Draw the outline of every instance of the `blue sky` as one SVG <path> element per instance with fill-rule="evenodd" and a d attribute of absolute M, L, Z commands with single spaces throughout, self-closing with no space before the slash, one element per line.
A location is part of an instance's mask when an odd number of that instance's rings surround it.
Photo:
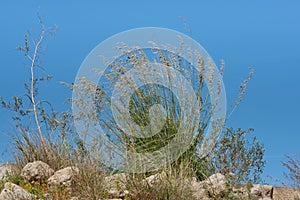
<path fill-rule="evenodd" d="M 191 31 L 190 35 L 205 48 L 218 65 L 221 59 L 225 60 L 225 74 L 224 81 L 228 98 L 228 105 L 233 102 L 238 92 L 240 82 L 248 75 L 248 67 L 252 67 L 256 70 L 254 76 L 249 84 L 245 99 L 228 121 L 228 126 L 255 129 L 254 135 L 265 145 L 267 163 L 264 176 L 270 175 L 277 178 L 282 178 L 283 169 L 279 162 L 284 159 L 284 154 L 292 155 L 300 152 L 300 132 L 298 127 L 300 120 L 300 86 L 299 82 L 300 66 L 300 1 L 296 0 L 282 1 L 276 0 L 226 1 L 216 0 L 206 1 L 198 0 L 190 1 L 162 0 L 144 1 L 84 1 L 39 1 L 29 0 L 25 1 L 3 0 L 0 4 L 0 22 L 1 26 L 0 49 L 1 60 L 0 87 L 0 95 L 7 99 L 14 95 L 22 93 L 23 82 L 29 78 L 29 72 L 24 65 L 25 60 L 23 55 L 15 50 L 16 46 L 23 44 L 24 35 L 28 29 L 39 31 L 36 14 L 39 9 L 46 25 L 51 26 L 56 25 L 59 29 L 56 35 L 46 40 L 47 50 L 46 54 L 42 59 L 47 71 L 55 77 L 50 83 L 45 85 L 45 90 L 42 94 L 53 101 L 58 107 L 62 107 L 64 99 L 72 95 L 66 89 L 56 83 L 60 81 L 72 82 L 84 58 L 97 44 L 114 34 L 133 28 L 150 26 L 170 28 L 185 33 L 185 26 L 179 16 L 183 16 L 188 21 Z M 6 110 L 0 109 L 0 131 L 11 130 L 11 121 Z M 9 146 L 8 137 L 1 133 L 0 138 L 0 151 L 4 151 Z M 5 160 L 6 156 L 0 160 Z"/>

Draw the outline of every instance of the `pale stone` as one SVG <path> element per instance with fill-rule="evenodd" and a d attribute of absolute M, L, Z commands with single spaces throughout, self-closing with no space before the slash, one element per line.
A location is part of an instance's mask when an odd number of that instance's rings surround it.
<path fill-rule="evenodd" d="M 165 179 L 167 176 L 165 172 L 161 172 L 163 173 L 158 173 L 150 176 L 145 179 L 150 186 L 151 186 L 153 185 L 161 180 Z"/>
<path fill-rule="evenodd" d="M 5 182 L 4 188 L 0 194 L 0 200 L 34 200 L 35 198 L 36 197 L 32 194 L 31 194 L 19 186 L 15 184 L 8 182 L 6 184 Z"/>
<path fill-rule="evenodd" d="M 115 174 L 107 176 L 104 179 L 104 184 L 108 189 L 109 190 L 125 190 L 126 188 L 125 184 L 126 182 L 126 174 L 124 173 L 118 173 L 120 174 Z"/>
<path fill-rule="evenodd" d="M 220 193 L 226 189 L 226 180 L 225 176 L 219 173 L 212 175 L 205 180 L 200 182 L 195 181 L 197 180 L 192 180 L 191 184 L 191 188 L 194 193 L 194 197 L 197 199 L 209 199 L 211 198 L 207 197 L 207 192 L 210 191 L 211 191 L 216 195 L 220 194 Z"/>
<path fill-rule="evenodd" d="M 250 193 L 255 196 L 261 198 L 265 198 L 267 197 L 272 198 L 273 196 L 273 186 L 267 185 L 260 185 L 256 184 L 250 189 Z"/>
<path fill-rule="evenodd" d="M 79 173 L 79 169 L 75 167 L 66 167 L 66 168 L 56 171 L 47 181 L 49 186 L 59 186 L 70 187 L 72 186 L 72 182 L 74 178 L 75 175 Z"/>
<path fill-rule="evenodd" d="M 21 176 L 26 180 L 30 182 L 36 181 L 40 181 L 45 179 L 51 176 L 54 172 L 54 170 L 47 164 L 41 161 L 36 161 L 34 162 L 29 163 L 22 169 L 21 174 Z"/>

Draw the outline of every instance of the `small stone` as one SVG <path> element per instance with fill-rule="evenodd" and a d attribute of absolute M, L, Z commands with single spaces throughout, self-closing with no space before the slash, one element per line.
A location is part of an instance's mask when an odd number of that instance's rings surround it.
<path fill-rule="evenodd" d="M 56 171 L 48 180 L 48 184 L 50 187 L 55 186 L 71 187 L 72 186 L 72 182 L 75 175 L 79 173 L 79 169 L 75 167 L 66 167 L 66 168 Z"/>
<path fill-rule="evenodd" d="M 104 185 L 110 190 L 125 190 L 126 188 L 125 184 L 126 182 L 126 174 L 124 173 L 118 173 L 120 174 L 115 174 L 108 176 L 107 175 L 104 179 Z"/>
<path fill-rule="evenodd" d="M 44 180 L 49 177 L 54 173 L 54 170 L 47 164 L 41 161 L 37 161 L 29 163 L 22 169 L 21 174 L 21 176 L 26 180 L 29 182 L 40 181 Z"/>
<path fill-rule="evenodd" d="M 0 194 L 0 200 L 33 200 L 36 198 L 35 195 L 31 194 L 24 189 L 17 185 L 9 182 L 7 182 L 6 184 L 5 182 L 4 188 Z"/>
<path fill-rule="evenodd" d="M 145 179 L 150 186 L 151 186 L 157 183 L 161 180 L 165 179 L 167 176 L 165 172 L 161 172 L 163 173 L 158 173 L 150 176 Z"/>
<path fill-rule="evenodd" d="M 192 181 L 191 186 L 192 191 L 194 191 L 194 197 L 197 199 L 209 199 L 211 198 L 207 197 L 207 191 L 211 190 L 216 195 L 218 195 L 222 193 L 226 188 L 226 180 L 225 176 L 219 173 L 212 175 L 205 180 L 200 182 L 198 182 L 194 180 Z"/>
<path fill-rule="evenodd" d="M 272 198 L 273 196 L 273 186 L 267 185 L 260 185 L 257 184 L 253 185 L 253 186 L 250 191 L 251 194 L 257 197 L 263 198 L 267 197 Z"/>

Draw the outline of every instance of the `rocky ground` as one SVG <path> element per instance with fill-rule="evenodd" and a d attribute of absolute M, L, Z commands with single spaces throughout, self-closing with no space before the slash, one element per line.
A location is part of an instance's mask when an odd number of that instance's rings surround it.
<path fill-rule="evenodd" d="M 29 186 L 35 184 L 35 182 L 42 180 L 46 180 L 46 188 L 52 188 L 63 187 L 72 197 L 72 182 L 74 181 L 74 177 L 79 173 L 79 169 L 75 167 L 70 166 L 60 170 L 55 171 L 49 167 L 49 165 L 40 161 L 35 161 L 37 162 L 29 163 L 19 172 L 17 172 L 16 166 L 9 164 L 4 164 L 0 165 L 0 180 L 5 183 L 0 195 L 0 200 L 29 200 L 40 199 L 27 189 L 6 180 L 6 178 L 14 173 L 19 173 L 22 178 L 28 182 Z M 241 199 L 249 199 L 249 198 L 261 200 L 293 200 L 300 199 L 300 191 L 295 189 L 271 186 L 269 185 L 252 185 L 250 188 L 242 185 L 238 188 L 231 188 L 232 195 Z M 195 178 L 186 182 L 187 184 L 193 192 L 193 196 L 197 199 L 201 199 L 208 200 L 215 199 L 215 196 L 222 196 L 221 194 L 225 192 L 228 188 L 225 177 L 221 174 L 217 173 L 200 182 L 195 179 Z M 114 199 L 130 199 L 130 192 L 125 185 L 120 184 L 125 180 L 126 176 L 125 174 L 115 174 L 104 177 L 104 181 L 107 189 L 107 193 Z M 150 185 L 156 184 L 157 180 L 165 178 L 165 174 L 156 174 L 146 178 L 145 180 Z M 74 196 L 69 199 L 72 200 L 79 200 L 79 197 Z M 45 199 L 53 199 L 46 195 L 50 195 L 46 193 L 44 195 Z M 118 187 L 115 186 L 118 181 Z"/>

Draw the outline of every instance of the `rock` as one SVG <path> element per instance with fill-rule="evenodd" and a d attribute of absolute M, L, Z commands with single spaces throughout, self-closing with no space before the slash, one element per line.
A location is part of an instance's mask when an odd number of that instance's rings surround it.
<path fill-rule="evenodd" d="M 120 174 L 115 174 L 108 176 L 107 175 L 104 179 L 104 184 L 108 189 L 109 190 L 126 190 L 126 184 L 125 186 L 126 180 L 126 174 L 124 173 L 118 173 Z"/>
<path fill-rule="evenodd" d="M 120 198 L 124 198 L 124 197 L 129 195 L 131 193 L 127 190 L 122 191 L 116 190 L 109 190 L 108 193 L 110 196 Z"/>
<path fill-rule="evenodd" d="M 50 168 L 51 167 L 47 164 L 41 161 L 34 161 L 36 162 L 29 163 L 23 168 L 21 172 L 21 176 L 26 180 L 30 182 L 40 181 L 44 180 L 49 177 L 54 173 L 54 170 Z"/>
<path fill-rule="evenodd" d="M 206 195 L 206 189 L 204 189 L 202 184 L 200 182 L 193 180 L 192 180 L 190 185 L 192 192 L 193 190 L 193 195 L 195 198 L 196 199 L 200 199 L 198 200 L 202 199 L 204 200 L 209 199 Z"/>
<path fill-rule="evenodd" d="M 250 190 L 250 194 L 254 196 L 262 199 L 263 198 L 273 198 L 273 186 L 267 185 L 262 185 L 254 184 Z"/>
<path fill-rule="evenodd" d="M 72 182 L 75 175 L 79 173 L 79 169 L 75 167 L 67 167 L 65 168 L 57 171 L 47 180 L 48 184 L 50 187 L 57 186 L 61 186 L 69 188 L 72 186 Z"/>
<path fill-rule="evenodd" d="M 0 182 L 1 180 L 5 180 L 5 179 L 8 175 L 12 175 L 16 173 L 17 170 L 15 165 L 11 164 L 0 164 Z"/>
<path fill-rule="evenodd" d="M 191 181 L 191 188 L 194 193 L 195 198 L 198 199 L 208 200 L 215 199 L 215 197 L 221 198 L 223 194 L 224 195 L 225 195 L 226 187 L 226 177 L 223 175 L 219 173 L 212 175 L 204 181 L 198 182 L 195 179 Z M 273 198 L 273 186 L 267 185 L 260 185 L 254 184 L 250 190 L 250 195 L 259 200 L 272 200 Z M 238 188 L 232 188 L 232 192 L 233 197 L 240 199 L 249 199 L 249 192 L 246 185 L 243 185 Z"/>
<path fill-rule="evenodd" d="M 249 191 L 247 189 L 247 185 L 241 186 L 241 185 L 237 187 L 234 187 L 232 188 L 233 196 L 238 198 L 239 199 L 249 199 Z"/>
<path fill-rule="evenodd" d="M 115 198 L 117 199 L 121 198 L 122 199 L 129 195 L 129 191 L 127 190 L 126 189 L 126 174 L 124 173 L 118 173 L 120 174 L 115 174 L 108 176 L 107 175 L 104 179 L 104 185 L 107 189 L 107 192 L 111 198 Z"/>
<path fill-rule="evenodd" d="M 4 188 L 0 194 L 0 200 L 34 200 L 36 197 L 25 190 L 19 186 L 9 182 L 7 182 L 6 184 L 5 182 Z"/>
<path fill-rule="evenodd" d="M 148 183 L 150 186 L 151 186 L 156 183 L 160 181 L 159 180 L 165 179 L 167 176 L 165 172 L 161 172 L 163 173 L 158 173 L 150 176 L 145 179 Z"/>
<path fill-rule="evenodd" d="M 207 179 L 201 182 L 204 185 L 206 185 L 210 187 L 210 188 L 222 190 L 223 189 L 224 191 L 226 184 L 226 180 L 225 176 L 219 173 L 211 175 L 208 179 Z"/>
<path fill-rule="evenodd" d="M 289 199 L 293 200 L 300 199 L 300 188 L 298 189 L 289 188 L 279 187 L 274 187 L 273 190 L 273 199 L 276 200 L 289 200 Z"/>
<path fill-rule="evenodd" d="M 195 198 L 198 199 L 210 199 L 208 193 L 208 192 L 212 192 L 214 196 L 215 195 L 220 195 L 226 188 L 226 180 L 225 176 L 219 173 L 212 175 L 204 181 L 198 182 L 196 180 L 192 180 L 191 185 L 191 189 L 194 193 Z"/>

